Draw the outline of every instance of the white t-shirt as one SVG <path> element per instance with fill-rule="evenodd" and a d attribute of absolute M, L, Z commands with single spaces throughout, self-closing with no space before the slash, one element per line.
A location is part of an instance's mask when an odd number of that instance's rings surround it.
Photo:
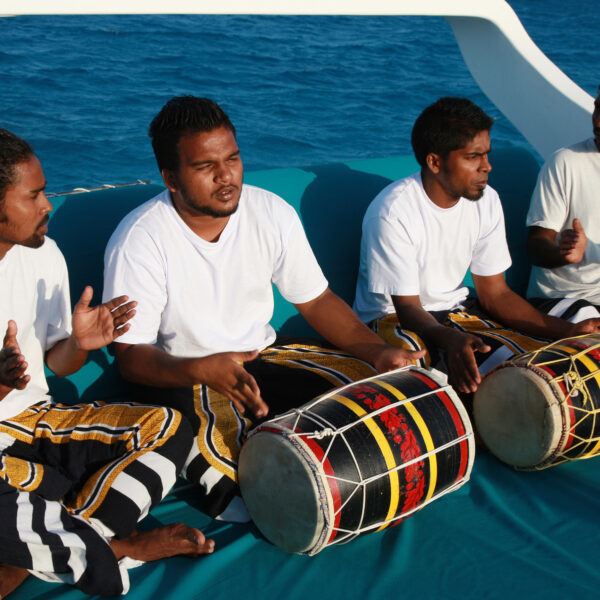
<path fill-rule="evenodd" d="M 272 283 L 276 284 L 283 297 L 295 304 L 307 302 L 319 296 L 327 287 L 327 282 L 311 250 L 298 216 L 292 207 L 271 192 L 243 184 L 238 210 L 232 215 L 217 242 L 211 243 L 199 237 L 188 227 L 175 210 L 167 190 L 137 208 L 123 219 L 109 241 L 105 254 L 104 299 L 124 294 L 139 302 L 129 331 L 119 338 L 119 342 L 156 344 L 171 355 L 200 357 L 224 351 L 244 351 L 265 348 L 275 340 L 275 332 L 269 324 L 274 308 Z"/>
<path fill-rule="evenodd" d="M 511 260 L 506 241 L 502 207 L 497 192 L 487 186 L 481 199 L 475 202 L 462 198 L 450 209 L 440 208 L 429 199 L 423 187 L 420 172 L 391 184 L 381 191 L 368 208 L 363 220 L 359 273 L 354 309 L 364 322 L 395 312 L 390 296 L 419 296 L 423 307 L 426 311 L 449 310 L 460 305 L 468 297 L 468 288 L 463 285 L 463 280 L 469 267 L 474 274 L 486 276 L 502 273 L 510 266 Z"/>
<path fill-rule="evenodd" d="M 581 222 L 588 240 L 583 260 L 579 263 L 550 269 L 533 266 L 527 296 L 532 297 L 571 297 L 587 299 L 595 304 L 600 304 L 600 221 L 598 217 L 600 206 L 600 154 L 592 137 L 573 146 L 559 150 L 549 159 L 540 171 L 526 220 L 527 226 L 537 226 L 557 231 L 572 228 L 573 219 L 578 218 Z"/>
<path fill-rule="evenodd" d="M 44 353 L 60 340 L 69 336 L 71 331 L 71 313 L 67 267 L 63 256 L 53 240 L 46 237 L 44 244 L 36 249 L 14 245 L 0 262 L 0 279 L 3 283 L 0 298 L 0 314 L 1 338 L 5 336 L 8 319 L 14 320 L 17 325 L 17 341 L 28 365 L 26 372 L 32 378 L 24 390 L 12 390 L 0 403 L 0 421 L 13 417 L 38 401 L 48 400 L 48 387 L 44 371 Z"/>

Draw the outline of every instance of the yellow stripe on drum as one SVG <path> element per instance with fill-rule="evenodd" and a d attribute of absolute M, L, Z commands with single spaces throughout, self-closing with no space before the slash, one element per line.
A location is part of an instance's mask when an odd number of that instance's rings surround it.
<path fill-rule="evenodd" d="M 390 482 L 390 506 L 384 524 L 376 531 L 380 531 L 388 526 L 388 522 L 395 517 L 398 509 L 399 499 L 399 481 L 398 472 L 395 468 L 396 464 L 390 445 L 384 434 L 375 422 L 373 418 L 368 418 L 364 422 L 374 437 L 380 449 L 385 460 Z M 349 399 L 341 395 L 333 395 L 332 398 L 344 405 L 355 413 L 359 417 L 363 417 L 368 414 L 360 405 Z"/>
<path fill-rule="evenodd" d="M 586 354 L 582 354 L 574 359 L 579 360 L 586 366 L 590 373 L 596 373 L 592 376 L 600 387 L 600 366 L 589 358 Z M 593 447 L 593 448 L 584 454 L 582 454 L 580 458 L 588 458 L 597 454 L 600 449 L 600 440 Z M 594 426 L 598 414 L 594 412 L 593 419 L 594 417 Z M 592 406 L 588 408 L 591 411 L 600 408 Z M 591 396 L 588 400 L 592 401 Z"/>
<path fill-rule="evenodd" d="M 410 414 L 417 426 L 425 443 L 426 449 L 430 454 L 429 458 L 430 470 L 430 478 L 429 487 L 425 501 L 429 501 L 433 495 L 437 481 L 437 458 L 435 452 L 434 444 L 431 435 L 425 422 L 416 408 L 410 401 L 402 405 Z M 405 400 L 406 398 L 401 392 L 392 386 L 382 381 L 376 381 L 375 383 L 387 390 L 400 400 Z"/>

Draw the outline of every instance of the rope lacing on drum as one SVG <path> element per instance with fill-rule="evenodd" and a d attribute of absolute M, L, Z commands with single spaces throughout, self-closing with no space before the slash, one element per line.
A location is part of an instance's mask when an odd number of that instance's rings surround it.
<path fill-rule="evenodd" d="M 325 439 L 323 438 L 334 436 L 336 433 L 333 429 L 329 428 L 325 428 L 325 429 L 315 432 L 311 434 L 307 434 L 303 437 L 320 440 Z"/>
<path fill-rule="evenodd" d="M 569 409 L 580 416 L 568 428 L 568 435 L 573 437 L 575 441 L 568 449 L 553 456 L 548 462 L 536 467 L 537 471 L 566 462 L 594 456 L 600 451 L 600 435 L 584 438 L 577 434 L 575 430 L 583 421 L 591 419 L 590 431 L 595 432 L 600 412 L 600 398 L 598 398 L 598 406 L 594 406 L 594 397 L 588 386 L 588 381 L 594 381 L 600 388 L 600 373 L 599 369 L 583 375 L 578 371 L 578 361 L 595 351 L 600 350 L 600 342 L 567 356 L 558 353 L 563 340 L 558 340 L 546 346 L 535 350 L 526 355 L 529 359 L 526 366 L 534 367 L 551 366 L 569 361 L 570 365 L 569 370 L 549 379 L 550 382 L 560 387 L 561 381 L 566 392 L 565 400 L 576 398 L 582 393 L 581 406 L 569 405 Z M 542 362 L 535 362 L 541 353 L 558 354 L 558 359 Z M 589 451 L 585 454 L 567 457 L 566 453 L 573 454 L 573 451 L 582 446 L 588 446 Z M 593 338 L 598 339 L 598 335 L 584 334 L 568 339 Z"/>

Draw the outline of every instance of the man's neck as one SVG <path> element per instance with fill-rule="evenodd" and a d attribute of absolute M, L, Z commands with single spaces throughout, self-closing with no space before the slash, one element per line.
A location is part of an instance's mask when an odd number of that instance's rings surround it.
<path fill-rule="evenodd" d="M 14 245 L 13 243 L 7 242 L 1 242 L 0 240 L 0 261 L 2 261 L 8 252 Z"/>
<path fill-rule="evenodd" d="M 170 200 L 176 212 L 188 227 L 199 237 L 209 242 L 214 243 L 218 241 L 231 216 L 221 217 L 216 217 L 198 213 L 194 214 L 190 211 L 182 210 L 174 200 L 171 192 L 170 194 Z"/>
<path fill-rule="evenodd" d="M 423 168 L 421 171 L 421 176 L 424 190 L 431 201 L 437 206 L 444 209 L 451 208 L 457 204 L 460 199 L 450 195 L 443 188 L 429 169 Z"/>

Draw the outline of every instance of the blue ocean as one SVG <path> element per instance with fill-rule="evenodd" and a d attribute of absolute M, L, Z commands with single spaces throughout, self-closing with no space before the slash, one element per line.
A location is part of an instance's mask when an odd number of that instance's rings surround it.
<path fill-rule="evenodd" d="M 103 16 L 19 17 L 0 19 L 2 88 L 0 125 L 30 140 L 42 160 L 50 192 L 139 180 L 160 181 L 147 135 L 148 124 L 167 99 L 175 95 L 191 94 L 211 97 L 224 106 L 236 126 L 246 170 L 305 165 L 410 153 L 410 131 L 415 118 L 426 105 L 443 95 L 465 95 L 484 107 L 497 120 L 493 132 L 494 145 L 528 145 L 479 89 L 464 64 L 450 28 L 444 19 L 435 17 L 199 16 Z M 600 46 L 597 42 L 599 15 L 587 11 L 583 3 L 560 0 L 509 0 L 536 44 L 580 86 L 594 96 L 600 79 Z"/>

